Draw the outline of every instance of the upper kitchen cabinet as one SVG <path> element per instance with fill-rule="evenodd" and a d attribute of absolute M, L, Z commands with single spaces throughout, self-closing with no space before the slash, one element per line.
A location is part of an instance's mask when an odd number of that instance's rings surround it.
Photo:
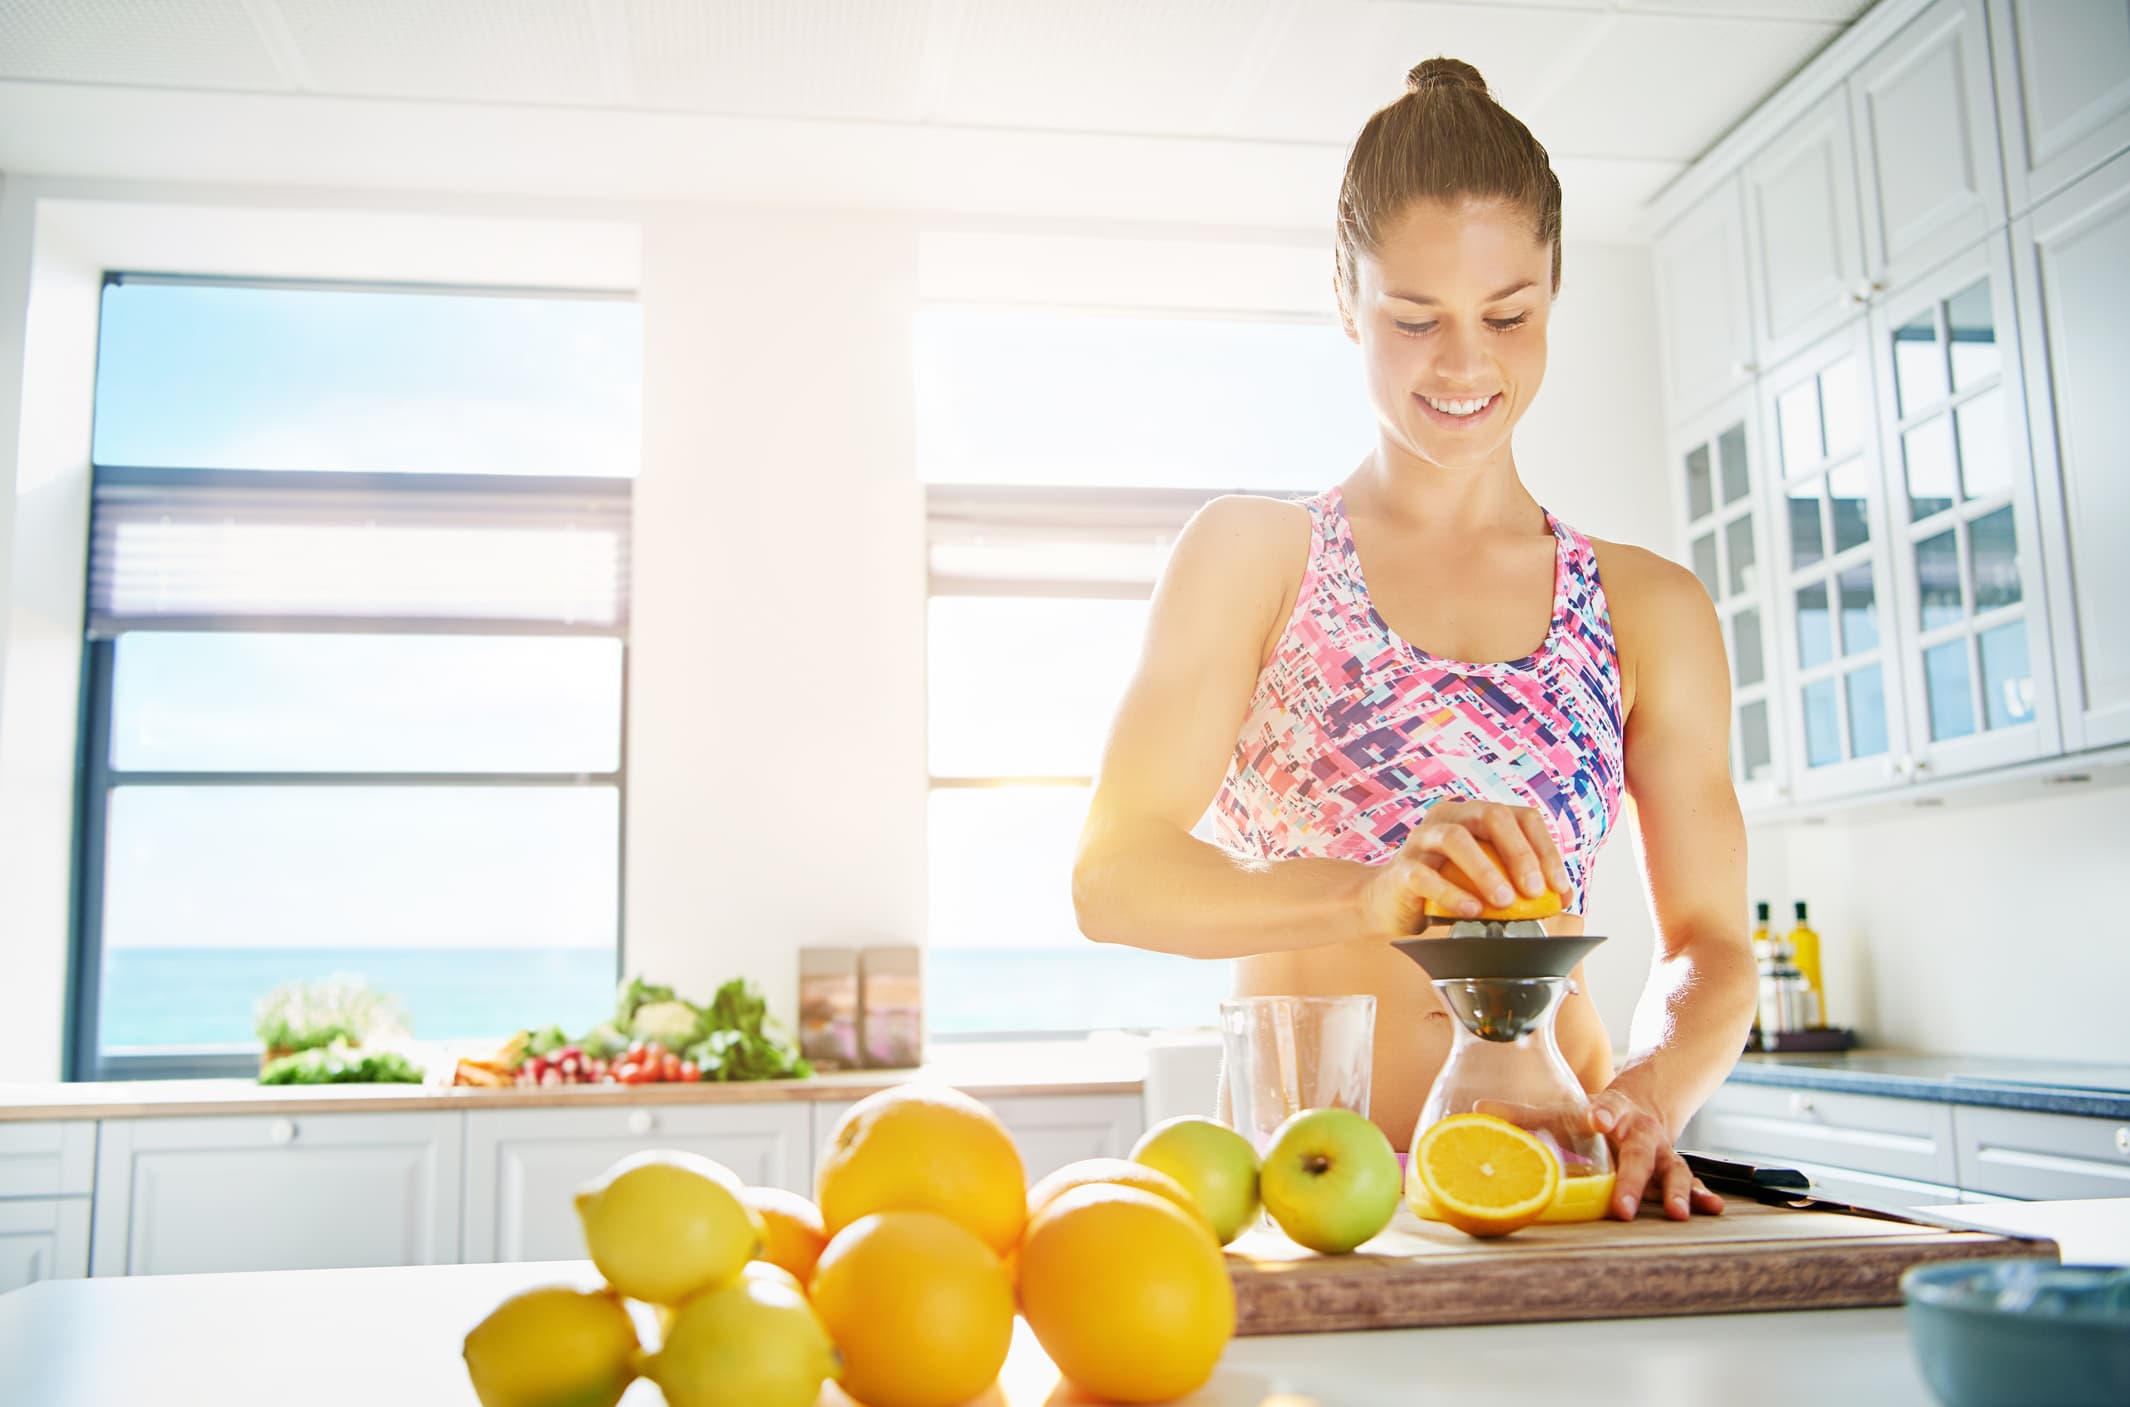
<path fill-rule="evenodd" d="M 1680 426 L 1673 435 L 1672 460 L 1690 563 L 1716 606 L 1729 659 L 1732 685 L 1731 756 L 1733 776 L 1742 804 L 1749 808 L 1778 804 L 1787 796 L 1776 740 L 1782 735 L 1781 704 L 1769 656 L 1771 601 L 1763 564 L 1772 560 L 1765 512 L 1760 511 L 1759 437 L 1752 393 L 1747 389 Z"/>
<path fill-rule="evenodd" d="M 2005 171 L 2011 212 L 2021 213 L 2130 146 L 2130 0 L 1990 0 L 1990 20 Z"/>
<path fill-rule="evenodd" d="M 1825 335 L 1868 303 L 1870 290 L 1865 280 L 1850 108 L 1846 88 L 1828 94 L 1745 164 L 1741 175 L 1752 282 L 1753 331 L 1761 363 L 1772 365 Z"/>
<path fill-rule="evenodd" d="M 1755 370 L 1748 272 L 1739 181 L 1727 178 L 1655 241 L 1654 262 L 1669 421 L 1678 422 L 1750 382 Z"/>
<path fill-rule="evenodd" d="M 2005 220 L 2005 195 L 2000 166 L 1983 0 L 1938 0 L 1865 61 L 1848 83 L 1857 147 L 1865 248 L 1865 276 L 1870 292 L 1901 286 L 1957 251 L 1970 246 Z"/>
<path fill-rule="evenodd" d="M 1880 630 L 1897 641 L 1910 746 L 1896 761 L 1900 776 L 1919 778 L 1970 771 L 2056 753 L 2060 748 L 2034 482 L 2029 457 L 2006 237 L 2000 233 L 1883 298 L 1870 319 L 1881 461 L 1885 465 L 1896 614 Z"/>
<path fill-rule="evenodd" d="M 2013 241 L 2024 377 L 2031 415 L 2031 445 L 2041 506 L 2040 532 L 2053 598 L 2073 605 L 2059 610 L 2054 640 L 2065 747 L 2074 750 L 2130 741 L 2130 632 L 2121 615 L 2130 597 L 2130 408 L 2122 387 L 2130 380 L 2130 154 L 2123 154 L 2014 223 Z"/>
<path fill-rule="evenodd" d="M 1792 791 L 1804 801 L 1899 783 L 1907 743 L 1899 701 L 1900 670 L 1891 627 L 1891 546 L 1887 532 L 1865 318 L 1858 317 L 1763 377 L 1759 410 L 1773 513 L 1775 609 Z"/>

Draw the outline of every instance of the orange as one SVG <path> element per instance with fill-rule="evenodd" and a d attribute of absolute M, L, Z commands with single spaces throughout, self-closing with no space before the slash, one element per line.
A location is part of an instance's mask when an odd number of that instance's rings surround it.
<path fill-rule="evenodd" d="M 1071 1163 L 1040 1179 L 1028 1193 L 1027 1204 L 1030 1221 L 1047 1205 L 1065 1192 L 1080 1186 L 1103 1184 L 1133 1186 L 1170 1200 L 1212 1231 L 1210 1220 L 1181 1183 L 1167 1174 L 1151 1167 L 1120 1158 L 1096 1157 Z"/>
<path fill-rule="evenodd" d="M 1000 1256 L 1014 1248 L 1026 1219 L 1026 1180 L 1018 1150 L 1003 1124 L 987 1107 L 959 1091 L 948 1087 L 899 1086 L 870 1095 L 847 1110 L 834 1128 L 816 1175 L 817 1199 L 828 1237 L 867 1215 L 890 1210 L 932 1211 L 961 1223 Z"/>
<path fill-rule="evenodd" d="M 929 1211 L 890 1211 L 864 1216 L 836 1234 L 821 1256 L 811 1287 L 811 1305 L 843 1357 L 842 1388 L 868 1407 L 957 1407 L 992 1384 L 1005 1360 L 1013 1333 L 1014 1297 L 1000 1259 L 967 1228 Z"/>
<path fill-rule="evenodd" d="M 1562 1176 L 1558 1158 L 1547 1144 L 1528 1131 L 1492 1115 L 1465 1113 L 1442 1118 L 1419 1136 L 1412 1149 L 1412 1166 L 1439 1219 L 1476 1237 L 1508 1235 L 1541 1219 L 1554 1202 Z"/>
<path fill-rule="evenodd" d="M 808 1281 L 828 1239 L 820 1211 L 811 1201 L 786 1189 L 750 1186 L 742 1189 L 742 1201 L 760 1216 L 767 1234 L 757 1258 L 777 1265 L 790 1272 L 803 1285 Z"/>
<path fill-rule="evenodd" d="M 1020 1301 L 1026 1320 L 1057 1369 L 1079 1388 L 1118 1403 L 1163 1402 L 1192 1392 L 1208 1379 L 1235 1327 L 1235 1300 L 1223 1253 L 1202 1222 L 1165 1198 L 1135 1187 L 1093 1183 L 1062 1192 L 1034 1217 L 1023 1240 L 1020 1259 Z"/>
<path fill-rule="evenodd" d="M 1512 902 L 1504 906 L 1483 908 L 1478 918 L 1489 921 L 1510 921 L 1543 919 L 1561 914 L 1564 910 L 1564 900 L 1561 894 L 1551 891 L 1535 898 L 1524 896 L 1518 889 Z M 1439 867 L 1445 878 L 1477 897 L 1485 904 L 1485 892 L 1456 865 L 1444 861 Z M 1464 917 L 1440 907 L 1435 899 L 1429 898 L 1424 906 L 1427 915 L 1456 919 Z M 1501 867 L 1499 852 L 1488 842 L 1481 840 L 1476 843 L 1489 860 Z M 1503 872 L 1513 889 L 1517 881 L 1504 867 Z"/>

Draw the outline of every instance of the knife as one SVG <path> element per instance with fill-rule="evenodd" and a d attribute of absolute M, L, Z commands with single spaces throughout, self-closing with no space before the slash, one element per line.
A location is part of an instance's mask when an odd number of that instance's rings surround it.
<path fill-rule="evenodd" d="M 1680 1150 L 1680 1154 L 1691 1170 L 1711 1191 L 1748 1198 L 1767 1205 L 1796 1210 L 1831 1212 L 1967 1232 L 1978 1231 L 1977 1227 L 1905 1206 L 1826 1198 L 1814 1192 L 1811 1178 L 1800 1170 L 1783 1167 L 1765 1167 L 1717 1158 L 1710 1155 Z M 2040 1239 L 2007 1233 L 1992 1233 L 2019 1239 Z"/>

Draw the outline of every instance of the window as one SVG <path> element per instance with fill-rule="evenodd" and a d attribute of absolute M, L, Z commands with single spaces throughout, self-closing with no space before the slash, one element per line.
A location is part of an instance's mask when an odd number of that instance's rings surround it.
<path fill-rule="evenodd" d="M 104 289 L 97 369 L 70 1070 L 75 1079 L 235 1071 L 256 1062 L 252 1006 L 275 985 L 350 973 L 400 998 L 420 1038 L 497 1036 L 526 1023 L 595 1024 L 618 977 L 630 488 L 637 458 L 640 313 L 627 299 L 542 293 L 237 283 L 111 276 Z"/>
<path fill-rule="evenodd" d="M 1070 900 L 1070 868 L 1104 738 L 1140 652 L 1151 590 L 1177 532 L 1206 499 L 1225 491 L 1307 492 L 1343 474 L 1347 448 L 1370 425 L 1353 348 L 1324 320 L 1279 321 L 932 306 L 920 313 L 917 335 L 919 465 L 928 485 L 929 933 L 927 1015 L 934 1036 L 1210 1025 L 1231 981 L 1227 965 L 1092 943 L 1079 933 Z"/>

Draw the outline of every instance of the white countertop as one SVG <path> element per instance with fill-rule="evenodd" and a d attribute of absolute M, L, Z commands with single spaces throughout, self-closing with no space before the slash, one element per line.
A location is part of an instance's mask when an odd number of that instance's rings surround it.
<path fill-rule="evenodd" d="M 463 1334 L 506 1295 L 542 1282 L 595 1283 L 589 1262 L 546 1263 L 158 1277 L 43 1283 L 0 1297 L 0 1401 L 78 1407 L 134 1402 L 374 1407 L 377 1402 L 473 1404 L 458 1353 Z M 1635 1404 L 1639 1407 L 1776 1404 L 1900 1406 L 1932 1401 L 1912 1359 L 1902 1310 L 1874 1309 L 1407 1330 L 1237 1339 L 1206 1388 L 1183 1401 L 1189 1407 L 1406 1407 L 1454 1403 Z M 2066 1260 L 2130 1259 L 2130 1198 L 2105 1201 L 1964 1206 L 1952 1209 L 1979 1224 L 2046 1234 L 2060 1242 Z M 999 1386 L 977 1401 L 983 1407 L 1060 1407 L 1083 1399 L 1057 1391 L 1057 1375 L 1021 1322 Z M 626 1407 L 656 1407 L 656 1390 L 640 1383 L 625 1399 Z M 847 1407 L 848 1399 L 831 1389 L 822 1407 Z"/>

